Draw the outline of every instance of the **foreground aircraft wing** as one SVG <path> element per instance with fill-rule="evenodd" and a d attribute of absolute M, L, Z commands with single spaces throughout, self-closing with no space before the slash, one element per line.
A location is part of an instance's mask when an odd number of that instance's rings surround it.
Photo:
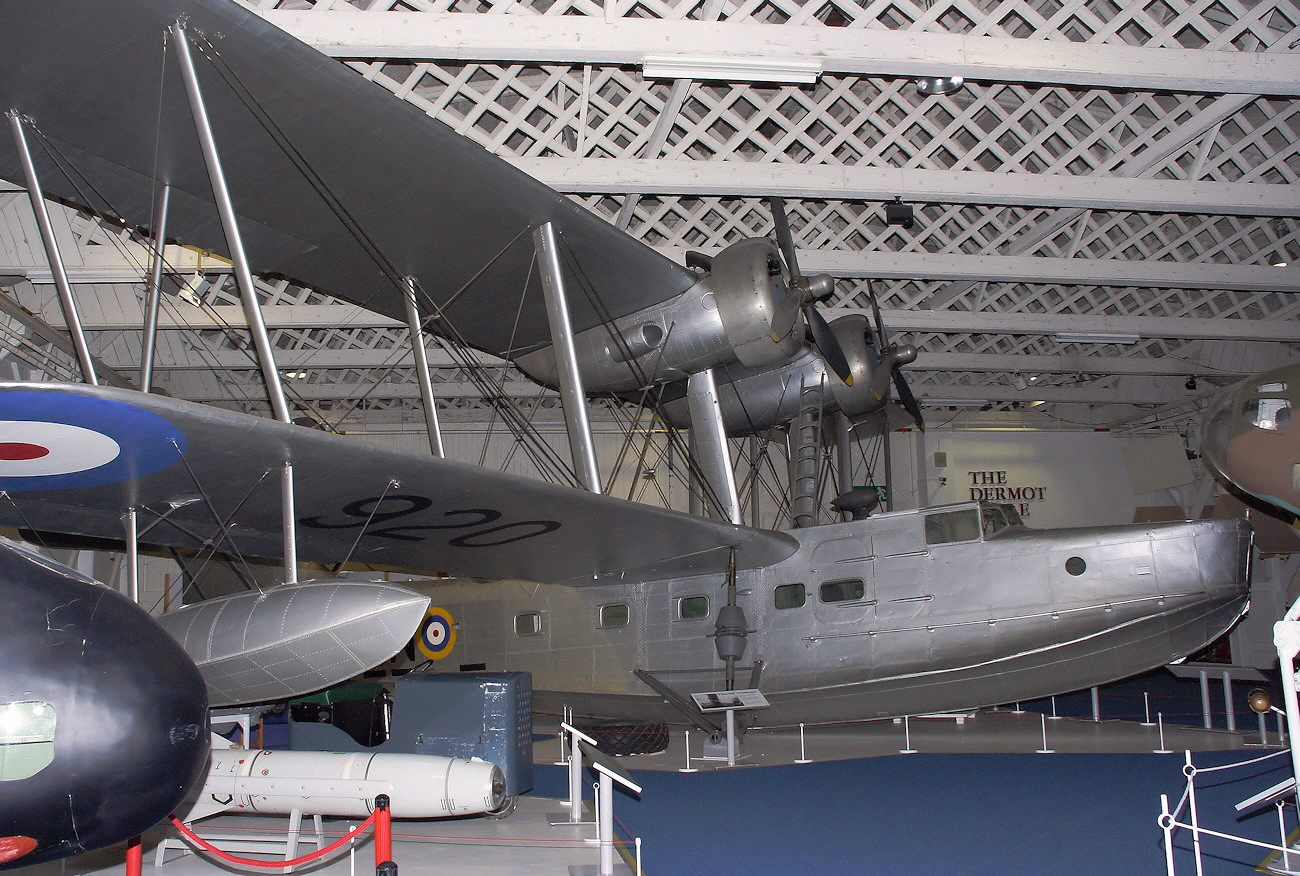
<path fill-rule="evenodd" d="M 388 452 L 341 436 L 154 395 L 99 386 L 0 382 L 0 526 L 75 536 L 121 540 L 124 512 L 135 508 L 140 543 L 259 557 L 282 556 L 281 480 L 284 463 L 293 463 L 299 560 L 328 564 L 350 561 L 423 573 L 517 578 L 578 585 L 725 572 L 733 545 L 740 569 L 770 565 L 793 553 L 797 542 L 788 535 L 738 526 L 441 459 Z"/>
<path fill-rule="evenodd" d="M 530 230 L 550 220 L 598 301 L 573 293 L 569 307 L 575 332 L 642 309 L 683 292 L 696 276 L 350 69 L 291 37 L 230 0 L 6 0 L 0 38 L 0 107 L 31 117 L 37 131 L 32 148 L 45 193 L 145 228 L 151 224 L 160 183 L 172 186 L 167 236 L 210 251 L 227 253 L 173 45 L 167 45 L 166 29 L 180 18 L 194 39 L 197 71 L 250 262 L 256 272 L 288 277 L 394 318 L 404 319 L 401 279 L 413 276 L 447 321 L 469 345 L 508 357 L 550 343 Z M 13 136 L 0 136 L 0 177 L 21 183 L 24 179 Z"/>

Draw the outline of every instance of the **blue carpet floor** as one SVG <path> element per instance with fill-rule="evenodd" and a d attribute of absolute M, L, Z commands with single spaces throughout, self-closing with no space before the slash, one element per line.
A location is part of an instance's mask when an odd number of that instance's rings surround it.
<path fill-rule="evenodd" d="M 685 876 L 689 874 L 970 874 L 974 876 L 1020 873 L 1090 876 L 1097 874 L 1164 874 L 1159 795 L 1164 792 L 1176 804 L 1184 788 L 1182 755 L 917 755 L 684 774 L 632 770 L 644 790 L 640 800 L 621 793 L 614 806 L 624 837 L 641 836 L 647 876 Z M 1266 806 L 1259 815 L 1237 821 L 1232 804 L 1277 781 L 1290 769 L 1285 756 L 1249 769 L 1202 775 L 1197 782 L 1202 826 L 1276 843 L 1278 835 L 1276 810 Z M 1267 853 L 1210 839 L 1205 843 L 1206 873 L 1249 873 Z M 565 773 L 561 767 L 538 767 L 538 794 L 566 797 Z M 1195 873 L 1189 834 L 1176 840 L 1178 873 Z M 1197 768 L 1249 759 L 1252 755 L 1219 753 L 1194 756 Z"/>

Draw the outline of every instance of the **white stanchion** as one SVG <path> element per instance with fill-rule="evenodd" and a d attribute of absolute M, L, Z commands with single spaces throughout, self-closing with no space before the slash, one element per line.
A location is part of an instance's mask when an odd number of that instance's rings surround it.
<path fill-rule="evenodd" d="M 691 766 L 690 737 L 689 730 L 685 730 L 684 735 L 685 758 L 686 766 L 683 768 L 679 768 L 678 772 L 687 773 L 693 773 L 699 770 Z"/>
<path fill-rule="evenodd" d="M 1162 754 L 1173 754 L 1172 750 L 1168 749 L 1165 744 L 1163 729 L 1163 719 L 1162 712 L 1157 713 L 1158 720 L 1157 722 L 1159 729 L 1159 748 L 1154 750 L 1153 753 Z"/>
<path fill-rule="evenodd" d="M 1144 691 L 1144 720 L 1140 726 L 1154 726 L 1154 722 L 1150 722 L 1150 712 L 1149 693 Z"/>
<path fill-rule="evenodd" d="M 806 757 L 805 742 L 805 724 L 801 722 L 799 725 L 800 745 L 800 757 L 793 762 L 801 765 L 813 762 Z"/>
<path fill-rule="evenodd" d="M 582 755 L 579 742 L 585 741 L 589 744 L 598 747 L 598 742 L 566 722 L 561 722 L 561 729 L 568 734 L 571 744 L 568 767 L 569 775 L 569 824 L 583 824 L 582 817 Z"/>
<path fill-rule="evenodd" d="M 910 717 L 905 715 L 903 720 L 905 732 L 905 748 L 899 750 L 899 754 L 908 754 L 917 753 L 916 749 L 912 748 L 910 740 Z"/>
<path fill-rule="evenodd" d="M 1055 753 L 1055 750 L 1048 748 L 1046 730 L 1046 716 L 1041 716 L 1042 734 L 1042 747 L 1035 753 L 1040 753 L 1044 754 Z"/>

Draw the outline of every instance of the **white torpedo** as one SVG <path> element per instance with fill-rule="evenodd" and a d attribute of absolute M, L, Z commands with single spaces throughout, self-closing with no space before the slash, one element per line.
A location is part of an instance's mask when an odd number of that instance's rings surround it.
<path fill-rule="evenodd" d="M 507 801 L 505 777 L 499 767 L 487 761 L 418 754 L 390 753 L 351 753 L 230 749 L 213 748 L 207 778 L 177 811 L 178 819 L 188 822 L 223 813 L 289 814 L 295 809 L 308 814 L 368 818 L 378 794 L 389 795 L 393 818 L 428 818 L 482 814 L 501 810 Z"/>
<path fill-rule="evenodd" d="M 388 659 L 411 640 L 427 608 L 430 598 L 389 583 L 345 580 L 317 580 L 208 600 L 156 618 L 196 663 L 208 688 L 210 705 L 216 707 L 292 698 L 345 681 Z"/>

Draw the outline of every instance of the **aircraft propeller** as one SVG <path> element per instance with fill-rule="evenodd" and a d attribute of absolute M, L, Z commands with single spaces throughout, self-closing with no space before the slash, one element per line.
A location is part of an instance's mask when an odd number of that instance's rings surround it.
<path fill-rule="evenodd" d="M 867 289 L 876 327 L 879 362 L 872 375 L 871 387 L 874 397 L 879 400 L 887 396 L 891 374 L 898 396 L 899 402 L 912 418 L 920 431 L 924 431 L 925 425 L 919 404 L 911 391 L 899 366 L 911 363 L 917 356 L 917 349 L 912 344 L 890 345 L 872 281 L 868 280 Z"/>
<path fill-rule="evenodd" d="M 828 323 L 815 306 L 817 302 L 824 300 L 834 293 L 834 279 L 825 272 L 809 276 L 800 273 L 792 235 L 782 199 L 773 197 L 767 199 L 774 218 L 777 241 L 790 278 L 789 285 L 790 295 L 778 305 L 772 319 L 772 336 L 774 341 L 778 341 L 792 330 L 796 319 L 802 313 L 815 347 L 827 365 L 846 385 L 853 386 L 853 376 L 845 354 Z"/>

